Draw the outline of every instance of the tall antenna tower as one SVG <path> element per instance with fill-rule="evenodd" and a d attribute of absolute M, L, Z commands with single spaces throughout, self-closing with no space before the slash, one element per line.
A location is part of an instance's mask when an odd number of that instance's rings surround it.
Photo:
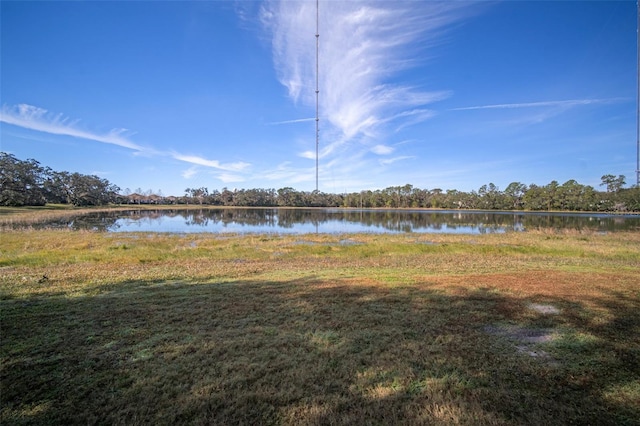
<path fill-rule="evenodd" d="M 316 0 L 316 35 L 315 33 L 316 41 L 316 87 L 315 91 L 316 97 L 316 115 L 315 119 L 316 153 L 316 193 L 318 190 L 318 180 L 319 172 L 318 174 L 319 142 L 319 0 Z"/>
<path fill-rule="evenodd" d="M 638 0 L 637 3 L 637 67 L 636 71 L 637 75 L 637 97 L 636 101 L 637 105 L 636 118 L 636 126 L 637 148 L 636 171 L 636 186 L 640 188 L 640 6 Z"/>

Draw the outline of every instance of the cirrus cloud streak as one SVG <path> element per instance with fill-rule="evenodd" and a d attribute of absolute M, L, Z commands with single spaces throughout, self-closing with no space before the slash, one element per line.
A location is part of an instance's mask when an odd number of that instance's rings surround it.
<path fill-rule="evenodd" d="M 472 8 L 464 2 L 366 1 L 320 1 L 319 6 L 319 104 L 323 141 L 322 156 L 347 154 L 338 147 L 355 141 L 352 154 L 358 156 L 360 150 L 370 151 L 367 145 L 407 126 L 417 124 L 433 117 L 435 112 L 424 107 L 448 97 L 452 94 L 445 90 L 428 90 L 410 82 L 398 82 L 397 75 L 429 60 L 430 48 L 442 41 L 444 32 L 453 24 L 468 16 Z M 316 104 L 316 57 L 314 32 L 316 25 L 316 2 L 267 1 L 261 10 L 261 20 L 272 41 L 273 62 L 278 78 L 294 104 L 313 109 Z M 300 155 L 305 158 L 313 157 L 309 151 Z"/>
<path fill-rule="evenodd" d="M 460 4 L 401 2 L 350 1 L 352 2 L 320 2 L 319 74 L 320 106 L 329 123 L 350 139 L 356 136 L 374 134 L 378 126 L 393 117 L 402 117 L 402 113 L 444 98 L 449 94 L 440 91 L 430 92 L 408 85 L 388 83 L 394 75 L 415 65 L 416 48 L 409 49 L 419 41 L 423 46 L 422 51 L 433 43 L 446 27 L 462 17 Z M 291 99 L 296 103 L 301 102 L 308 106 L 315 106 L 315 50 L 310 42 L 311 30 L 316 26 L 315 2 L 268 1 L 262 11 L 262 21 L 271 34 L 273 58 L 279 80 L 286 88 Z"/>
<path fill-rule="evenodd" d="M 54 114 L 42 108 L 26 104 L 20 104 L 13 106 L 4 105 L 0 111 L 0 122 L 35 131 L 57 135 L 66 136 L 119 146 L 133 151 L 139 154 L 163 156 L 169 156 L 176 160 L 199 166 L 203 166 L 229 172 L 239 172 L 251 167 L 249 163 L 244 162 L 222 163 L 217 160 L 210 160 L 199 156 L 182 154 L 174 151 L 162 151 L 146 146 L 139 145 L 128 138 L 133 133 L 126 129 L 113 129 L 105 134 L 101 134 L 81 129 L 77 125 L 80 120 L 72 120 L 62 114 Z M 185 174 L 190 177 L 195 172 L 191 169 Z M 239 180 L 238 176 L 233 179 Z"/>
<path fill-rule="evenodd" d="M 450 109 L 452 111 L 480 110 L 487 109 L 510 109 L 521 108 L 544 107 L 556 107 L 569 108 L 577 106 L 596 104 L 611 103 L 623 101 L 626 99 L 618 98 L 606 98 L 604 99 L 577 99 L 569 100 L 549 101 L 529 102 L 519 103 L 497 104 L 484 105 L 478 106 L 462 107 Z"/>

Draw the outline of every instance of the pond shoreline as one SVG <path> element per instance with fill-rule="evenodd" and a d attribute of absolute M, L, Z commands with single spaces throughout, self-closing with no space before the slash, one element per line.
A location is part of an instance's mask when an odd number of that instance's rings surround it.
<path fill-rule="evenodd" d="M 622 230 L 640 230 L 640 215 L 632 214 L 593 212 L 568 212 L 441 209 L 406 208 L 376 208 L 366 209 L 344 208 L 241 207 L 180 205 L 176 206 L 114 206 L 106 208 L 42 208 L 4 209 L 5 214 L 0 214 L 0 227 L 5 230 L 23 227 L 89 229 L 113 232 L 155 232 L 188 233 L 198 232 L 247 233 L 391 233 L 415 232 L 420 233 L 466 233 L 471 234 L 499 232 L 518 232 L 541 228 L 589 230 L 604 232 L 616 232 Z"/>

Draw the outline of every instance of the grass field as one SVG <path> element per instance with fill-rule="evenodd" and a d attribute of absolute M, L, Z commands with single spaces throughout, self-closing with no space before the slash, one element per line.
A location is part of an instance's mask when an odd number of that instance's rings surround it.
<path fill-rule="evenodd" d="M 404 235 L 308 235 L 304 236 L 119 234 L 88 232 L 20 230 L 0 234 L 1 424 L 476 424 L 565 424 L 640 425 L 640 233 L 589 234 L 574 232 L 537 232 L 479 235 L 408 234 Z"/>

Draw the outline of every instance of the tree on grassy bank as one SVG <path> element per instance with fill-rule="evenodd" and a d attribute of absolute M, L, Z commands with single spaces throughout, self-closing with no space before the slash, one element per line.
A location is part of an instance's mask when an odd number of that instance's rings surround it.
<path fill-rule="evenodd" d="M 9 206 L 17 206 L 32 205 L 36 206 L 43 205 L 47 202 L 46 194 L 48 170 L 43 167 L 35 160 L 31 159 L 24 161 L 19 160 L 12 155 L 4 153 L 0 153 L 0 205 Z"/>
<path fill-rule="evenodd" d="M 10 154 L 2 152 L 0 156 L 0 205 L 7 206 L 39 206 L 51 203 L 71 204 L 77 206 L 85 206 L 104 205 L 118 201 L 118 194 L 120 188 L 112 184 L 108 180 L 92 175 L 85 175 L 78 173 L 60 172 L 54 171 L 48 167 L 41 166 L 39 162 L 33 159 L 21 160 Z"/>

